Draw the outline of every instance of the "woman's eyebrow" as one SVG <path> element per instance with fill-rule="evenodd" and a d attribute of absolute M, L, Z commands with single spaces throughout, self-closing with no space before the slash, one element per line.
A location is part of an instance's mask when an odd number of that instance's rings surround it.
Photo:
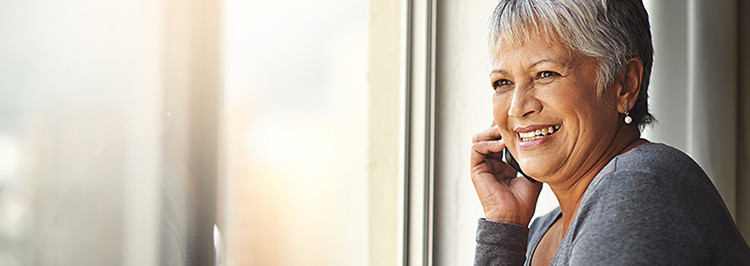
<path fill-rule="evenodd" d="M 495 73 L 499 73 L 501 74 L 508 75 L 508 72 L 502 69 L 495 69 L 490 72 L 490 76 Z"/>
<path fill-rule="evenodd" d="M 545 58 L 532 63 L 526 67 L 526 69 L 530 69 L 534 67 L 539 64 L 548 62 L 567 67 L 570 65 L 557 60 L 546 58 Z M 495 69 L 491 71 L 490 75 L 497 73 L 504 74 L 508 74 L 508 72 L 502 69 Z"/>
<path fill-rule="evenodd" d="M 556 60 L 545 58 L 546 59 L 542 59 L 533 63 L 528 66 L 527 65 L 527 69 L 530 69 L 534 67 L 539 64 L 548 62 L 551 63 L 557 64 L 563 66 L 567 66 L 569 65 L 562 62 Z"/>

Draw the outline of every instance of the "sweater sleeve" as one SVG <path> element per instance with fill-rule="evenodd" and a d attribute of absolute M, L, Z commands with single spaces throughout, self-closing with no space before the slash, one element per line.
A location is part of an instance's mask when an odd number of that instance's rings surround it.
<path fill-rule="evenodd" d="M 522 265 L 525 261 L 525 255 L 529 232 L 529 228 L 519 225 L 489 221 L 483 219 L 479 219 L 476 240 L 477 243 L 476 248 L 474 265 L 480 266 L 489 265 Z"/>

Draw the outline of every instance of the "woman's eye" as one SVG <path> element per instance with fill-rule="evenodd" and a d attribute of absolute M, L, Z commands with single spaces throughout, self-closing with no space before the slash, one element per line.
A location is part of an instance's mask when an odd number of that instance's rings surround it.
<path fill-rule="evenodd" d="M 538 78 L 545 78 L 559 76 L 561 75 L 557 73 L 552 71 L 543 71 L 538 73 Z"/>
<path fill-rule="evenodd" d="M 512 83 L 512 82 L 506 79 L 502 79 L 495 82 L 493 87 L 496 89 L 503 86 L 511 85 Z"/>

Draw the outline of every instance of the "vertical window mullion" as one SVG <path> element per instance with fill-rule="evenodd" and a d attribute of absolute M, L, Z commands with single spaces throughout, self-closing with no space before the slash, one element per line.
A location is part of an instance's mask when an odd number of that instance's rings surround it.
<path fill-rule="evenodd" d="M 433 206 L 434 129 L 434 107 L 435 97 L 434 93 L 435 51 L 435 2 L 431 0 L 406 0 L 405 4 L 406 16 L 405 61 L 404 82 L 405 86 L 404 95 L 405 108 L 404 153 L 404 234 L 403 265 L 432 265 Z"/>

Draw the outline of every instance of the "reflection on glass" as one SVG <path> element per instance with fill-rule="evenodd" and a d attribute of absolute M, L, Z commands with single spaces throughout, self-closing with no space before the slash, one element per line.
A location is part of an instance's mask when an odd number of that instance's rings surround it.
<path fill-rule="evenodd" d="M 215 261 L 229 265 L 363 265 L 367 263 L 367 24 L 366 1 L 328 0 L 324 2 L 212 0 L 164 1 L 140 0 L 91 1 L 79 0 L 0 1 L 0 140 L 0 265 L 210 265 L 215 246 L 221 256 Z M 215 212 L 220 222 L 214 225 Z"/>
<path fill-rule="evenodd" d="M 367 22 L 366 1 L 332 0 L 322 1 L 252 1 L 226 0 L 224 10 L 224 97 L 227 200 L 227 260 L 230 265 L 367 265 L 367 260 L 367 81 Z"/>
<path fill-rule="evenodd" d="M 187 114 L 172 111 L 171 117 L 164 114 L 174 100 L 170 97 L 181 93 L 165 93 L 163 52 L 165 35 L 164 21 L 171 16 L 160 1 L 109 1 L 103 2 L 76 0 L 64 1 L 31 0 L 0 2 L 0 84 L 0 265 L 196 265 L 197 204 L 188 187 L 189 174 L 179 171 L 191 162 L 180 160 L 189 153 L 190 143 L 176 143 L 184 149 L 165 149 L 175 137 L 190 134 L 174 127 L 171 121 Z"/>

